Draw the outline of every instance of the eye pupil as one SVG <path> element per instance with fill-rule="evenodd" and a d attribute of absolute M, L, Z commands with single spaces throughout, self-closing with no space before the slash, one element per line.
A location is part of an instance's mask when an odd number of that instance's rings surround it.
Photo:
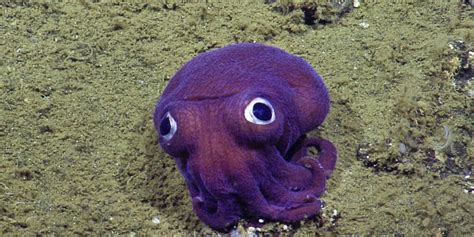
<path fill-rule="evenodd" d="M 263 121 L 269 121 L 272 117 L 272 111 L 270 107 L 263 103 L 258 102 L 254 104 L 253 109 L 252 111 L 255 117 Z"/>
<path fill-rule="evenodd" d="M 160 134 L 163 136 L 169 134 L 171 130 L 171 125 L 169 117 L 165 117 L 162 121 L 160 125 Z"/>
<path fill-rule="evenodd" d="M 244 117 L 248 122 L 259 125 L 267 125 L 273 123 L 275 120 L 275 112 L 271 103 L 267 99 L 260 97 L 256 97 L 247 104 L 244 110 Z"/>

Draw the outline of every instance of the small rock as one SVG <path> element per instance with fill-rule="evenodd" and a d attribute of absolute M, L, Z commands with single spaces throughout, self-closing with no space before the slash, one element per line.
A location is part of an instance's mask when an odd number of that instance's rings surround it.
<path fill-rule="evenodd" d="M 367 29 L 369 27 L 369 23 L 365 22 L 361 22 L 360 24 L 359 22 L 359 26 L 365 29 Z"/>
<path fill-rule="evenodd" d="M 354 0 L 353 3 L 353 7 L 356 8 L 360 7 L 360 1 L 358 0 Z"/>
<path fill-rule="evenodd" d="M 399 152 L 403 155 L 408 153 L 408 150 L 405 144 L 404 143 L 400 143 L 399 146 Z"/>
<path fill-rule="evenodd" d="M 160 224 L 160 220 L 158 216 L 156 216 L 152 218 L 152 223 L 156 224 Z"/>

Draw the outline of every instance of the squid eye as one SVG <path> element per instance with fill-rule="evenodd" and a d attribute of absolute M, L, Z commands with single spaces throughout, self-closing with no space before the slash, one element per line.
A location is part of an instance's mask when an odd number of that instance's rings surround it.
<path fill-rule="evenodd" d="M 272 123 L 275 119 L 275 113 L 273 108 L 271 104 L 268 100 L 265 99 L 260 97 L 257 97 L 250 102 L 245 109 L 244 114 L 246 120 L 252 123 L 260 125 L 264 125 Z"/>
<path fill-rule="evenodd" d="M 169 112 L 168 112 L 161 121 L 159 131 L 160 129 L 160 134 L 164 139 L 168 141 L 169 140 L 173 137 L 177 130 L 177 124 L 176 122 Z"/>

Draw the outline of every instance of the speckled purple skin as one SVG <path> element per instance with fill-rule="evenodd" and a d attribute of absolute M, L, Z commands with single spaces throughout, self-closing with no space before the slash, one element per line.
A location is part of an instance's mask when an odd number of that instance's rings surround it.
<path fill-rule="evenodd" d="M 253 223 L 259 219 L 289 223 L 313 216 L 321 210 L 321 203 L 318 198 L 325 192 L 325 184 L 336 164 L 337 154 L 335 146 L 325 139 L 306 138 L 306 133 L 316 128 L 322 123 L 329 111 L 330 103 L 327 90 L 321 78 L 306 61 L 274 47 L 250 43 L 241 43 L 204 53 L 194 58 L 182 67 L 170 81 L 158 103 L 154 115 L 155 127 L 160 135 L 160 126 L 167 113 L 176 121 L 176 133 L 170 138 L 160 137 L 160 144 L 165 151 L 175 158 L 178 167 L 187 182 L 194 210 L 200 219 L 214 229 L 224 231 L 232 227 L 239 219 L 244 218 Z M 275 119 L 272 123 L 264 125 L 251 123 L 244 117 L 244 110 L 255 97 L 264 98 L 270 102 L 274 110 Z M 309 147 L 314 147 L 319 150 L 318 156 L 312 156 L 307 153 Z"/>

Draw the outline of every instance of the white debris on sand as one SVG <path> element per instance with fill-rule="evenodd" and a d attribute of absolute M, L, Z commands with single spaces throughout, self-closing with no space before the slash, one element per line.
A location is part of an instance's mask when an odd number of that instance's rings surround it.
<path fill-rule="evenodd" d="M 354 0 L 353 3 L 353 7 L 356 8 L 360 7 L 360 1 L 358 0 Z"/>
<path fill-rule="evenodd" d="M 156 224 L 160 224 L 160 220 L 158 216 L 156 216 L 152 218 L 152 223 Z"/>
<path fill-rule="evenodd" d="M 369 23 L 368 23 L 364 21 L 364 22 L 359 23 L 358 25 L 363 28 L 366 29 L 369 27 Z"/>

